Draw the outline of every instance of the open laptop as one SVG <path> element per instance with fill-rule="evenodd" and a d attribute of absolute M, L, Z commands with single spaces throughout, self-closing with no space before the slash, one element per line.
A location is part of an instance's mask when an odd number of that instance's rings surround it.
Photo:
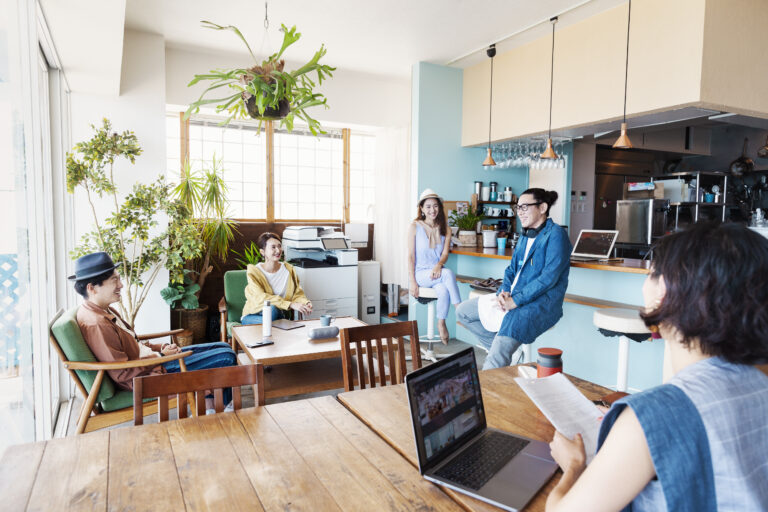
<path fill-rule="evenodd" d="M 525 438 L 487 427 L 485 414 L 473 348 L 468 348 L 407 375 L 405 379 L 418 457 L 420 473 L 427 479 L 510 511 L 523 508 L 556 471 L 557 465 L 550 456 L 550 449 L 546 443 Z"/>
<path fill-rule="evenodd" d="M 593 261 L 609 259 L 618 234 L 618 230 L 597 230 L 583 229 L 580 233 L 571 255 L 571 261 Z"/>

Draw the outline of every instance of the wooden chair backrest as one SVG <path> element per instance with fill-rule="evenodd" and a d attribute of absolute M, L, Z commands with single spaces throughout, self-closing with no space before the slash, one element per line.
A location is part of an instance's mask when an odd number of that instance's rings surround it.
<path fill-rule="evenodd" d="M 177 408 L 179 418 L 187 418 L 187 393 L 194 393 L 198 417 L 205 414 L 205 394 L 213 389 L 215 409 L 217 413 L 222 412 L 225 406 L 223 402 L 223 388 L 232 388 L 233 404 L 235 410 L 242 408 L 240 385 L 255 385 L 255 398 L 257 405 L 264 405 L 264 383 L 263 366 L 258 364 L 246 365 L 137 377 L 133 379 L 134 395 L 134 425 L 143 425 L 143 409 L 141 405 L 144 398 L 158 398 L 158 411 L 159 421 L 167 421 L 169 417 L 169 395 L 178 395 Z"/>
<path fill-rule="evenodd" d="M 54 335 L 52 329 L 53 326 L 62 315 L 64 311 L 63 309 L 59 309 L 48 325 L 49 340 L 55 351 L 59 356 L 63 364 L 69 361 L 67 357 L 64 353 L 58 341 Z M 88 392 L 80 378 L 74 370 L 66 369 L 74 381 L 77 388 L 83 397 L 84 401 L 88 396 Z"/>
<path fill-rule="evenodd" d="M 360 389 L 366 389 L 366 382 L 370 387 L 383 386 L 402 383 L 406 374 L 405 347 L 404 337 L 410 337 L 410 347 L 413 369 L 421 368 L 421 355 L 419 347 L 418 327 L 416 321 L 407 321 L 347 328 L 343 328 L 340 333 L 344 385 L 347 392 L 353 390 L 355 377 L 357 377 Z"/>

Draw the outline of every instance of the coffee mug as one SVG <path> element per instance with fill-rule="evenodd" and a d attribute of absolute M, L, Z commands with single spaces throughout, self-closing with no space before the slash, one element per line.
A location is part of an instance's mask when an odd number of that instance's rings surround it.
<path fill-rule="evenodd" d="M 499 250 L 503 250 L 506 248 L 507 238 L 508 237 L 498 237 L 496 241 L 497 241 L 497 247 Z"/>
<path fill-rule="evenodd" d="M 335 319 L 330 315 L 321 315 L 320 318 L 320 325 L 324 327 L 330 326 L 331 322 Z"/>
<path fill-rule="evenodd" d="M 495 208 L 491 208 L 491 216 L 497 217 L 500 213 L 500 208 L 493 207 Z"/>

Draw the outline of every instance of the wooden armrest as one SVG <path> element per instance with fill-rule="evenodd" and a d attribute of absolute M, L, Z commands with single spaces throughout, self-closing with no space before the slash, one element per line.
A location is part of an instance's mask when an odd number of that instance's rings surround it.
<path fill-rule="evenodd" d="M 155 333 L 151 334 L 137 335 L 137 340 L 146 340 L 175 335 L 180 333 L 185 329 L 176 329 L 170 331 Z"/>
<path fill-rule="evenodd" d="M 192 354 L 192 350 L 179 353 L 160 357 L 117 362 L 88 362 L 68 361 L 63 363 L 65 368 L 73 370 L 115 370 L 149 366 L 153 366 L 167 362 L 184 358 Z"/>
<path fill-rule="evenodd" d="M 218 307 L 220 313 L 226 313 L 227 311 L 227 306 L 225 298 L 223 296 L 219 302 Z"/>

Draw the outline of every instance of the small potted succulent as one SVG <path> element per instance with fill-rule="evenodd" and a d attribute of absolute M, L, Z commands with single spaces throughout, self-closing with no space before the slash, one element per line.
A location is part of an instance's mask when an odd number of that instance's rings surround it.
<path fill-rule="evenodd" d="M 206 81 L 210 84 L 196 101 L 191 104 L 185 113 L 185 119 L 207 104 L 216 104 L 216 112 L 227 111 L 231 116 L 222 124 L 226 124 L 234 118 L 253 118 L 259 120 L 259 125 L 266 120 L 280 120 L 282 126 L 291 132 L 296 117 L 303 120 L 313 134 L 323 133 L 320 123 L 305 111 L 310 107 L 322 105 L 328 108 L 323 94 L 314 92 L 315 87 L 321 85 L 324 79 L 331 77 L 335 68 L 318 63 L 327 52 L 323 44 L 311 60 L 296 70 L 284 71 L 285 62 L 281 58 L 286 49 L 301 38 L 294 25 L 290 30 L 282 24 L 283 40 L 280 50 L 261 62 L 257 59 L 241 32 L 234 26 L 223 26 L 207 21 L 202 21 L 204 27 L 216 30 L 230 30 L 240 38 L 254 59 L 254 65 L 231 69 L 213 70 L 206 74 L 196 74 L 188 86 Z M 208 93 L 224 87 L 232 94 L 207 99 Z M 309 76 L 316 72 L 316 81 Z"/>
<path fill-rule="evenodd" d="M 454 211 L 450 215 L 449 220 L 451 225 L 459 228 L 458 237 L 459 243 L 463 246 L 473 246 L 477 244 L 477 239 L 476 228 L 478 223 L 484 219 L 483 215 L 478 215 L 470 211 L 466 213 L 460 214 Z"/>

